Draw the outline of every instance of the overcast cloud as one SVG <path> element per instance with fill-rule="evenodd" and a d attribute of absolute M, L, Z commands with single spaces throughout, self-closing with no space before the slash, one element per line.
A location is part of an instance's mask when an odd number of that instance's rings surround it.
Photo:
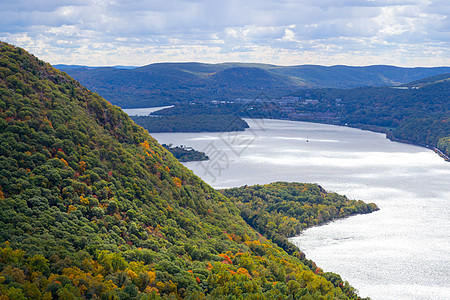
<path fill-rule="evenodd" d="M 286 65 L 311 64 L 334 65 L 338 64 L 357 65 L 388 64 L 402 66 L 450 66 L 450 2 L 446 0 L 335 0 L 202 0 L 28 0 L 0 0 L 0 40 L 22 47 L 52 64 L 115 65 L 144 65 L 155 62 L 180 61 L 218 62 L 235 61 L 268 63 Z"/>

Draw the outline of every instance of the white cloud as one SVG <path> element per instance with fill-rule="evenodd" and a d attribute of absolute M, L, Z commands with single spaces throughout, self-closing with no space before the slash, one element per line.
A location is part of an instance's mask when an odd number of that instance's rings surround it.
<path fill-rule="evenodd" d="M 425 66 L 450 65 L 450 19 L 450 4 L 445 0 L 306 0 L 302 1 L 288 0 L 151 0 L 77 0 L 24 0 L 20 1 L 3 1 L 0 5 L 0 39 L 25 48 L 41 58 L 56 63 L 99 65 L 111 65 L 118 64 L 141 65 L 159 61 L 200 61 L 211 62 L 234 61 L 260 62 L 284 64 L 302 64 L 306 63 L 367 65 L 372 64 L 390 64 L 408 66 Z"/>

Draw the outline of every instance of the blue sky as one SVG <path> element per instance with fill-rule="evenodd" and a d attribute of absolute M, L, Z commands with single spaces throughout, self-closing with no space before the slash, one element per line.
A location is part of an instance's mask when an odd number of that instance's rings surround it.
<path fill-rule="evenodd" d="M 450 66 L 450 0 L 302 0 L 146 0 L 0 0 L 0 40 L 22 47 L 52 64 L 78 64 L 95 66 L 118 65 L 144 65 L 156 62 L 170 62 L 193 61 L 213 63 L 222 62 L 254 62 L 284 65 L 316 64 L 327 65 L 362 65 L 385 64 L 410 67 L 421 66 Z"/>

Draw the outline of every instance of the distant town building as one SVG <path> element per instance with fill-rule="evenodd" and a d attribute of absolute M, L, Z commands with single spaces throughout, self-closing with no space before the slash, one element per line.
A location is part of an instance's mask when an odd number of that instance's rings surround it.
<path fill-rule="evenodd" d="M 319 104 L 319 100 L 313 99 L 306 99 L 302 101 L 301 100 L 300 104 L 307 105 L 315 105 Z"/>
<path fill-rule="evenodd" d="M 285 96 L 287 97 L 283 97 L 280 99 L 280 103 L 285 104 L 291 104 L 295 103 L 299 101 L 299 97 L 289 96 Z"/>

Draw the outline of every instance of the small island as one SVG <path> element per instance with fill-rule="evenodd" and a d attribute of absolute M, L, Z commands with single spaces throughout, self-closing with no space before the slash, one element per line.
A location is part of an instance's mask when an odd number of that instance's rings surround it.
<path fill-rule="evenodd" d="M 198 161 L 204 161 L 209 159 L 209 157 L 203 152 L 198 151 L 193 149 L 192 147 L 184 146 L 185 145 L 178 146 L 174 146 L 171 144 L 162 144 L 163 147 L 167 150 L 173 154 L 176 159 L 181 162 Z"/>

